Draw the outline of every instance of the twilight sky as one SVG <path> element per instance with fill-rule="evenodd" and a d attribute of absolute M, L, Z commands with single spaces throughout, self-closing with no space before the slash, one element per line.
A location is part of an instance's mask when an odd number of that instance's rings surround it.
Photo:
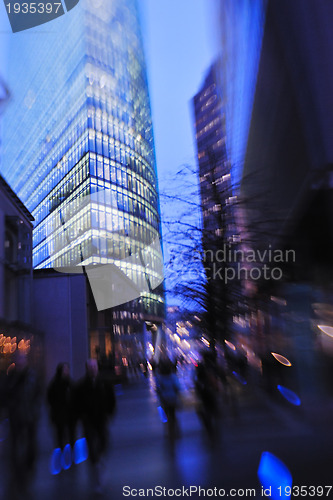
<path fill-rule="evenodd" d="M 195 152 L 191 100 L 202 84 L 206 73 L 217 52 L 214 43 L 214 19 L 213 10 L 216 0 L 139 0 L 142 13 L 142 24 L 148 71 L 148 76 L 152 109 L 158 172 L 159 176 L 160 187 L 163 188 L 163 179 L 179 169 L 182 163 L 195 163 Z"/>
<path fill-rule="evenodd" d="M 214 7 L 218 0 L 139 0 L 144 41 L 148 70 L 148 76 L 152 108 L 158 171 L 161 187 L 166 174 L 177 171 L 183 163 L 195 162 L 194 137 L 190 101 L 201 85 L 208 68 L 217 52 L 214 46 Z M 0 12 L 0 72 L 6 78 L 6 53 L 7 37 L 12 35 L 4 7 Z"/>
<path fill-rule="evenodd" d="M 196 167 L 196 152 L 192 105 L 191 100 L 201 86 L 210 66 L 217 54 L 216 31 L 214 27 L 214 9 L 218 0 L 140 0 L 141 18 L 147 65 L 154 131 L 158 178 L 161 197 L 161 210 L 162 222 L 165 218 L 177 220 L 180 214 L 189 209 L 188 205 L 181 202 L 169 202 L 163 197 L 163 193 L 182 195 L 184 187 L 175 175 L 184 163 Z M 173 245 L 166 232 L 167 227 L 162 223 L 167 299 L 168 305 L 180 305 L 179 300 L 167 291 L 173 289 L 173 283 L 167 263 L 171 255 Z M 196 225 L 198 220 L 198 210 L 185 220 Z M 190 184 L 196 184 L 199 180 L 195 177 Z M 187 280 L 186 272 L 181 281 Z M 175 271 L 174 264 L 171 269 Z"/>

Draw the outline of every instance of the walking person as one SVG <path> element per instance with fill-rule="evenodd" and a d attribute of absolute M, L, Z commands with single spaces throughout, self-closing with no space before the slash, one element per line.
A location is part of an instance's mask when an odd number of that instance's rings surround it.
<path fill-rule="evenodd" d="M 171 451 L 173 451 L 176 438 L 179 434 L 179 429 L 176 412 L 178 406 L 179 400 L 180 386 L 178 378 L 176 374 L 175 366 L 168 357 L 164 356 L 159 363 L 156 372 L 156 391 L 159 397 L 163 411 L 164 411 L 167 421 L 169 443 L 171 447 Z"/>
<path fill-rule="evenodd" d="M 47 399 L 50 410 L 50 418 L 55 429 L 56 447 L 53 453 L 55 462 L 60 457 L 60 464 L 54 464 L 59 473 L 62 468 L 66 469 L 70 467 L 72 462 L 75 442 L 76 414 L 74 403 L 74 383 L 70 376 L 70 368 L 68 363 L 60 363 L 57 367 L 56 372 L 47 389 Z"/>
<path fill-rule="evenodd" d="M 92 467 L 92 475 L 93 485 L 95 493 L 102 493 L 101 476 L 101 460 L 107 449 L 108 445 L 108 427 L 109 419 L 115 412 L 116 401 L 113 386 L 110 381 L 103 377 L 99 374 L 97 360 L 93 359 L 89 359 L 86 364 L 86 374 L 84 378 L 79 381 L 76 391 L 76 398 L 79 417 L 82 421 L 85 437 L 87 441 L 90 462 Z"/>

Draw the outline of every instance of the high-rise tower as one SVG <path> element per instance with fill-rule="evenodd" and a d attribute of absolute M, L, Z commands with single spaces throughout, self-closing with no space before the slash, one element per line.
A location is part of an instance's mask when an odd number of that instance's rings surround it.
<path fill-rule="evenodd" d="M 152 126 L 146 73 L 136 0 L 81 0 L 79 5 L 69 13 L 43 26 L 12 35 L 10 46 L 10 64 L 7 81 L 13 97 L 4 118 L 2 172 L 6 179 L 34 216 L 33 249 L 33 264 L 35 269 L 56 268 L 61 270 L 90 273 L 92 268 L 96 282 L 96 268 L 102 264 L 112 266 L 109 276 L 112 285 L 94 293 L 99 310 L 138 298 L 128 309 L 150 317 L 159 317 L 163 314 L 162 269 L 162 255 L 160 243 L 160 217 Z M 121 299 L 110 300 L 112 289 Z M 97 294 L 108 297 L 98 303 Z M 126 291 L 118 290 L 122 285 Z"/>

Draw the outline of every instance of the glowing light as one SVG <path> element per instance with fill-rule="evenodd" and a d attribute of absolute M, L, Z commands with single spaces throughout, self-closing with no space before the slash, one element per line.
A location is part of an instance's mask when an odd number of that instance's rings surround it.
<path fill-rule="evenodd" d="M 17 348 L 17 344 L 15 343 L 11 345 L 10 348 L 10 352 L 13 353 L 14 353 Z"/>
<path fill-rule="evenodd" d="M 271 301 L 272 301 L 279 305 L 285 306 L 287 305 L 287 301 L 284 299 L 273 296 L 271 296 Z"/>
<path fill-rule="evenodd" d="M 50 471 L 52 475 L 56 475 L 60 473 L 62 468 L 61 460 L 62 456 L 61 448 L 57 448 L 53 450 L 53 451 L 50 462 Z"/>
<path fill-rule="evenodd" d="M 72 463 L 72 453 L 70 444 L 66 444 L 66 445 L 62 453 L 61 460 L 61 464 L 64 470 L 67 470 L 71 467 Z"/>
<path fill-rule="evenodd" d="M 149 361 L 147 364 L 148 366 L 148 368 L 151 372 L 152 370 L 152 366 Z"/>
<path fill-rule="evenodd" d="M 294 392 L 287 388 L 280 385 L 277 386 L 277 387 L 280 392 L 285 399 L 292 404 L 296 406 L 300 406 L 301 405 L 301 401 L 300 399 Z"/>
<path fill-rule="evenodd" d="M 19 351 L 20 350 L 25 348 L 25 343 L 23 339 L 19 342 L 18 347 Z"/>
<path fill-rule="evenodd" d="M 320 330 L 324 333 L 330 337 L 333 337 L 333 328 L 332 326 L 324 325 L 317 325 Z"/>
<path fill-rule="evenodd" d="M 7 375 L 14 369 L 16 365 L 14 364 L 16 363 L 11 363 L 7 369 Z"/>
<path fill-rule="evenodd" d="M 162 422 L 165 423 L 168 421 L 167 418 L 167 417 L 162 407 L 160 405 L 158 408 L 159 415 Z"/>
<path fill-rule="evenodd" d="M 196 367 L 198 366 L 198 364 L 196 360 L 191 357 L 190 356 L 190 360 L 192 364 Z"/>
<path fill-rule="evenodd" d="M 201 341 L 205 344 L 203 345 L 206 345 L 206 347 L 209 347 L 210 345 L 209 341 L 203 337 L 201 337 Z"/>
<path fill-rule="evenodd" d="M 235 345 L 230 342 L 226 340 L 225 339 L 225 344 L 231 349 L 235 351 L 236 349 Z"/>
<path fill-rule="evenodd" d="M 292 366 L 292 363 L 285 357 L 279 354 L 271 352 L 273 353 L 271 353 L 273 356 L 277 361 L 285 366 Z"/>
<path fill-rule="evenodd" d="M 150 343 L 148 343 L 148 347 L 152 354 L 154 353 L 154 348 L 152 344 Z"/>
<path fill-rule="evenodd" d="M 290 498 L 292 485 L 292 476 L 286 465 L 278 458 L 270 452 L 262 452 L 261 458 L 258 469 L 258 477 L 263 488 L 269 492 L 268 496 L 274 500 L 284 498 Z"/>
<path fill-rule="evenodd" d="M 20 351 L 28 351 L 30 348 L 30 340 L 26 340 L 26 342 L 23 338 L 18 344 L 18 346 L 17 346 Z"/>
<path fill-rule="evenodd" d="M 76 441 L 74 447 L 74 463 L 77 464 L 81 463 L 87 459 L 88 457 L 88 448 L 87 443 L 85 438 L 81 438 Z"/>
<path fill-rule="evenodd" d="M 232 372 L 235 377 L 242 385 L 246 385 L 247 383 L 247 382 L 241 375 L 234 371 Z"/>

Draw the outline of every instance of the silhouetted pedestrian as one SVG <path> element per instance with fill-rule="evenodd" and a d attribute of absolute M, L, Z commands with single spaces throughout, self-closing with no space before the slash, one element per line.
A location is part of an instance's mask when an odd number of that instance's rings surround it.
<path fill-rule="evenodd" d="M 178 421 L 177 420 L 176 411 L 179 401 L 180 386 L 178 378 L 175 372 L 175 366 L 168 357 L 163 357 L 158 364 L 156 371 L 156 391 L 158 395 L 167 420 L 169 443 L 173 447 L 175 440 L 179 433 Z"/>
<path fill-rule="evenodd" d="M 50 409 L 50 417 L 56 432 L 56 446 L 62 450 L 69 443 L 73 451 L 75 440 L 76 414 L 74 403 L 74 384 L 70 376 L 70 368 L 68 363 L 60 363 L 57 367 L 55 376 L 50 383 L 47 390 L 47 399 Z"/>
<path fill-rule="evenodd" d="M 113 386 L 110 381 L 100 376 L 98 372 L 98 365 L 96 359 L 89 359 L 86 364 L 86 374 L 84 378 L 79 381 L 76 391 L 76 397 L 79 416 L 82 421 L 89 452 L 89 458 L 92 465 L 94 488 L 96 492 L 101 492 L 100 466 L 101 458 L 107 449 L 108 443 L 108 423 L 109 419 L 115 412 L 116 401 Z"/>

